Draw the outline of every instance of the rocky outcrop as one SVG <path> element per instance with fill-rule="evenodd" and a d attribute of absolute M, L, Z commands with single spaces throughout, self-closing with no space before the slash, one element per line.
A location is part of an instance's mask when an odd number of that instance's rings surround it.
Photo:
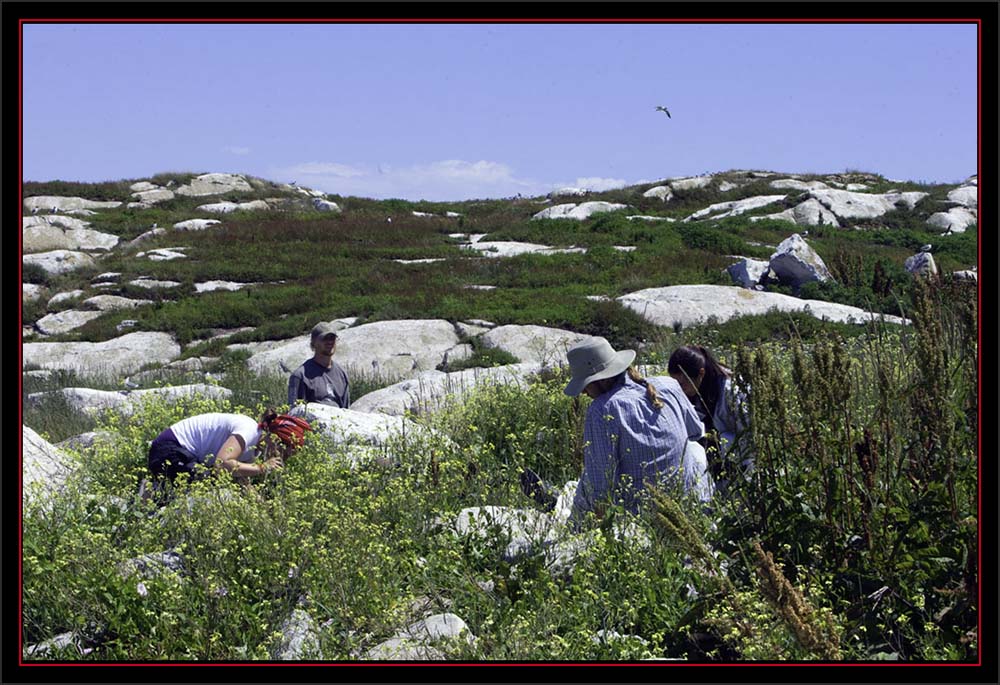
<path fill-rule="evenodd" d="M 704 188 L 711 184 L 714 179 L 710 176 L 686 177 L 668 179 L 669 185 L 673 191 L 683 191 Z"/>
<path fill-rule="evenodd" d="M 687 222 L 709 218 L 716 220 L 731 216 L 737 216 L 751 210 L 783 200 L 786 195 L 770 195 L 753 197 L 740 200 L 718 203 L 713 204 L 686 217 L 683 221 Z"/>
<path fill-rule="evenodd" d="M 313 207 L 319 211 L 328 212 L 339 213 L 343 210 L 334 202 L 319 198 L 314 198 L 312 202 L 313 203 Z"/>
<path fill-rule="evenodd" d="M 829 225 L 835 227 L 841 227 L 835 214 L 825 207 L 817 199 L 811 198 L 798 204 L 794 207 L 775 214 L 749 217 L 751 221 L 757 221 L 765 219 L 785 220 L 798 225 L 810 226 Z"/>
<path fill-rule="evenodd" d="M 72 463 L 68 455 L 41 437 L 30 427 L 22 425 L 22 469 L 23 499 L 27 500 L 34 493 L 50 494 L 62 487 L 71 471 Z"/>
<path fill-rule="evenodd" d="M 185 231 L 199 231 L 223 223 L 219 220 L 215 219 L 191 219 L 172 224 L 174 229 Z"/>
<path fill-rule="evenodd" d="M 799 234 L 794 234 L 779 244 L 776 250 L 771 256 L 769 264 L 770 268 L 781 282 L 797 288 L 807 282 L 832 280 L 832 276 L 821 258 L 806 242 Z"/>
<path fill-rule="evenodd" d="M 924 192 L 900 192 L 880 194 L 873 194 L 834 189 L 810 190 L 810 197 L 815 199 L 840 219 L 869 219 L 879 217 L 889 212 L 900 208 L 913 209 L 917 203 L 929 195 Z"/>
<path fill-rule="evenodd" d="M 84 311 L 71 309 L 45 315 L 35 322 L 36 329 L 43 335 L 49 336 L 62 334 L 80 327 L 102 315 L 102 311 Z"/>
<path fill-rule="evenodd" d="M 119 201 L 97 201 L 76 197 L 50 196 L 35 196 L 26 198 L 23 203 L 24 209 L 30 212 L 34 210 L 43 213 L 47 213 L 54 209 L 60 212 L 85 209 L 99 209 L 116 208 L 123 204 Z"/>
<path fill-rule="evenodd" d="M 641 194 L 642 196 L 648 198 L 657 198 L 664 202 L 667 202 L 673 198 L 673 192 L 670 186 L 665 185 L 661 186 L 656 186 L 647 190 Z"/>
<path fill-rule="evenodd" d="M 235 174 L 221 173 L 208 173 L 195 178 L 189 183 L 176 188 L 176 194 L 184 196 L 196 196 L 196 197 L 222 194 L 232 192 L 251 192 L 253 189 L 244 176 Z"/>
<path fill-rule="evenodd" d="M 35 265 L 50 274 L 57 275 L 67 273 L 79 269 L 96 267 L 96 263 L 93 257 L 83 252 L 60 249 L 32 254 L 26 254 L 22 256 L 22 264 L 27 265 Z"/>
<path fill-rule="evenodd" d="M 434 436 L 435 432 L 404 417 L 358 411 L 317 403 L 299 403 L 288 412 L 292 415 L 301 417 L 309 421 L 315 431 L 321 434 L 337 446 L 356 446 L 375 449 L 347 450 L 339 453 L 353 463 L 392 458 L 378 450 L 398 441 L 404 442 L 411 439 L 425 439 Z"/>
<path fill-rule="evenodd" d="M 158 332 L 138 332 L 128 334 L 99 343 L 85 342 L 62 343 L 58 342 L 44 342 L 26 343 L 22 346 L 23 366 L 36 366 L 41 368 L 70 371 L 89 377 L 108 377 L 115 379 L 138 370 L 145 366 L 158 363 L 166 363 L 180 355 L 181 348 L 170 334 Z"/>
<path fill-rule="evenodd" d="M 954 207 L 944 212 L 937 212 L 931 215 L 927 220 L 927 224 L 935 228 L 941 229 L 953 233 L 961 233 L 966 231 L 969 227 L 977 225 L 977 211 L 968 209 L 965 207 Z"/>
<path fill-rule="evenodd" d="M 978 184 L 974 185 L 966 185 L 956 188 L 949 192 L 947 196 L 948 200 L 969 209 L 977 209 L 978 205 Z"/>
<path fill-rule="evenodd" d="M 475 638 L 462 618 L 452 613 L 444 613 L 435 615 L 414 623 L 391 638 L 364 653 L 360 660 L 389 661 L 437 661 L 447 659 L 446 654 L 432 645 L 438 641 L 459 639 L 467 641 L 471 644 L 475 642 Z"/>
<path fill-rule="evenodd" d="M 883 315 L 869 312 L 850 306 L 816 300 L 806 300 L 782 294 L 749 290 L 735 286 L 693 285 L 683 285 L 641 290 L 616 298 L 620 303 L 636 312 L 652 323 L 663 326 L 680 326 L 685 327 L 705 323 L 711 317 L 721 323 L 738 316 L 764 314 L 773 309 L 780 311 L 808 313 L 817 318 L 846 323 L 861 323 L 874 319 L 882 319 Z M 884 319 L 891 323 L 909 323 L 898 317 L 885 315 Z"/>
<path fill-rule="evenodd" d="M 38 222 L 24 227 L 22 231 L 22 252 L 27 253 L 33 253 L 57 250 L 67 250 L 80 251 L 84 250 L 99 251 L 105 251 L 113 249 L 119 243 L 119 238 L 113 235 L 84 228 L 74 228 L 68 229 L 42 222 Z M 37 217 L 27 217 L 26 221 Z"/>
<path fill-rule="evenodd" d="M 626 208 L 624 204 L 595 201 L 578 204 L 560 204 L 545 209 L 534 215 L 531 219 L 564 219 L 585 220 L 595 214 L 614 211 Z"/>

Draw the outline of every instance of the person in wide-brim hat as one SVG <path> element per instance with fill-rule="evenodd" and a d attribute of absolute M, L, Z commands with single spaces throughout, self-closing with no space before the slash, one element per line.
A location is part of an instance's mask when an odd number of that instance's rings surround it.
<path fill-rule="evenodd" d="M 571 378 L 563 392 L 573 397 L 585 392 L 593 401 L 587 409 L 584 426 L 584 466 L 573 501 L 573 520 L 578 527 L 586 513 L 593 512 L 601 516 L 608 505 L 620 505 L 633 513 L 637 512 L 648 486 L 667 487 L 677 486 L 704 502 L 712 498 L 713 488 L 703 448 L 696 441 L 704 435 L 704 425 L 677 381 L 667 376 L 643 378 L 633 366 L 636 356 L 634 349 L 617 351 L 603 337 L 591 337 L 566 350 Z"/>

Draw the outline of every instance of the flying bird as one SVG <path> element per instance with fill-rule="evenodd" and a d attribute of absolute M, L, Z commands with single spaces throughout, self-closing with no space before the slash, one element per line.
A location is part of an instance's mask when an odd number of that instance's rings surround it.
<path fill-rule="evenodd" d="M 668 117 L 668 118 L 672 118 L 667 108 L 663 106 L 657 106 L 654 111 L 661 111 L 665 113 Z"/>

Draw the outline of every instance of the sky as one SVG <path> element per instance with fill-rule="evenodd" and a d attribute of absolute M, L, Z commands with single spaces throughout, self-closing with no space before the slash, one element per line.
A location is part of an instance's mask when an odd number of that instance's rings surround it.
<path fill-rule="evenodd" d="M 346 196 L 442 201 L 541 195 L 564 186 L 600 190 L 741 168 L 796 173 L 874 172 L 895 180 L 946 183 L 960 182 L 977 171 L 977 28 L 975 24 L 174 24 L 35 24 L 23 25 L 23 180 L 90 182 L 147 178 L 161 172 L 239 172 Z"/>

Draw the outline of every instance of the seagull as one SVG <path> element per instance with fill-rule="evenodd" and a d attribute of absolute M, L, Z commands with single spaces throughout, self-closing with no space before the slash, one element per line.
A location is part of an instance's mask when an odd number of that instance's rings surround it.
<path fill-rule="evenodd" d="M 32 208 L 32 214 L 37 214 L 39 210 L 37 206 L 36 206 Z"/>
<path fill-rule="evenodd" d="M 155 222 L 151 225 L 151 229 L 155 229 L 158 227 L 158 223 L 156 222 Z"/>
<path fill-rule="evenodd" d="M 136 383 L 130 379 L 127 375 L 123 380 L 123 384 L 126 389 L 130 390 L 140 388 L 139 384 Z"/>
<path fill-rule="evenodd" d="M 924 253 L 931 252 L 932 248 L 932 244 L 925 244 L 927 245 L 923 245 L 920 249 L 920 251 Z"/>
<path fill-rule="evenodd" d="M 654 111 L 661 111 L 665 113 L 668 117 L 669 118 L 671 118 L 670 112 L 668 111 L 666 107 L 662 106 L 657 106 Z"/>

